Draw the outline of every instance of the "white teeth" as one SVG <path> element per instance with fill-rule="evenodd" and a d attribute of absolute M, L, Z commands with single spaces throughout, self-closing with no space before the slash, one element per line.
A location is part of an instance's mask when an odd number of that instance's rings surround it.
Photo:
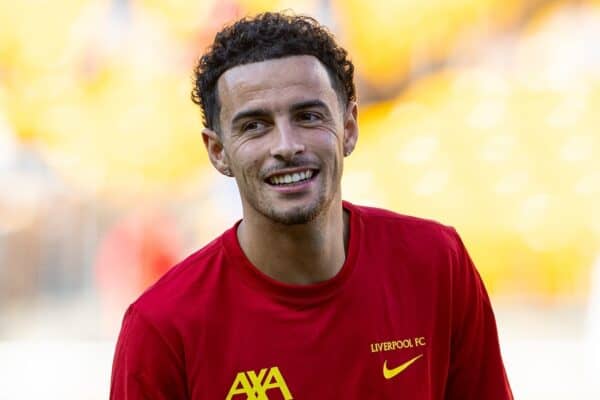
<path fill-rule="evenodd" d="M 301 181 L 306 180 L 311 178 L 313 174 L 313 170 L 305 170 L 307 171 L 298 172 L 290 174 L 281 175 L 272 177 L 269 179 L 270 183 L 277 185 L 296 183 Z"/>

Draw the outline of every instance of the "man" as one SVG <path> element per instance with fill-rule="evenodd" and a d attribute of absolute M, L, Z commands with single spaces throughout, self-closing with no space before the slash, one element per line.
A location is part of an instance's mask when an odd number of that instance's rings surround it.
<path fill-rule="evenodd" d="M 326 399 L 501 400 L 513 399 L 501 359 L 493 313 L 484 286 L 455 230 L 430 221 L 342 202 L 340 186 L 344 158 L 354 150 L 358 135 L 353 66 L 331 35 L 313 19 L 272 13 L 241 20 L 217 34 L 211 49 L 198 61 L 193 99 L 204 110 L 205 126 L 203 137 L 211 162 L 221 174 L 235 178 L 242 200 L 243 220 L 171 270 L 127 309 L 115 356 L 110 399 Z"/>

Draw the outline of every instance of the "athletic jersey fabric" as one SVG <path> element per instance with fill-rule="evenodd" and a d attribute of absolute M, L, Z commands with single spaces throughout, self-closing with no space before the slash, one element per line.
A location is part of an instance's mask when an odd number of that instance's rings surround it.
<path fill-rule="evenodd" d="M 114 400 L 149 399 L 241 400 L 308 399 L 506 400 L 513 399 L 501 357 L 495 321 L 486 290 L 455 229 L 431 221 L 405 216 L 379 209 L 356 206 L 344 201 L 344 207 L 350 214 L 349 246 L 344 266 L 332 279 L 313 285 L 290 285 L 275 281 L 258 270 L 245 256 L 237 239 L 235 226 L 173 268 L 129 307 L 125 315 L 114 359 L 110 399 Z"/>

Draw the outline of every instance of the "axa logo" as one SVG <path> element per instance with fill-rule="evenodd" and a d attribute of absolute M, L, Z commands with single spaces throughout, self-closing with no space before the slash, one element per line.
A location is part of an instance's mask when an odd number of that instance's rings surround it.
<path fill-rule="evenodd" d="M 278 367 L 274 367 L 261 369 L 258 374 L 254 371 L 239 372 L 236 376 L 234 381 L 225 400 L 239 399 L 252 400 L 270 400 L 266 391 L 277 389 L 281 394 L 285 400 L 293 400 L 291 393 Z M 239 395 L 244 395 L 247 397 L 235 397 Z"/>

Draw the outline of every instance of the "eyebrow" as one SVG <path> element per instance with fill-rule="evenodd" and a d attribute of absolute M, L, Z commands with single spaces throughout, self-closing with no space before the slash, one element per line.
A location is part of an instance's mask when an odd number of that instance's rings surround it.
<path fill-rule="evenodd" d="M 327 106 L 323 101 L 316 99 L 314 100 L 309 100 L 298 103 L 293 104 L 290 108 L 290 111 L 297 111 L 302 109 L 313 108 L 322 108 L 329 112 L 329 108 Z"/>
<path fill-rule="evenodd" d="M 269 113 L 266 109 L 260 108 L 256 108 L 258 109 L 253 109 L 242 111 L 236 114 L 235 115 L 232 119 L 232 125 L 234 125 L 240 121 L 241 120 L 249 118 L 258 117 L 263 117 L 269 114 Z"/>
<path fill-rule="evenodd" d="M 234 125 L 240 121 L 245 119 L 259 117 L 264 117 L 270 114 L 269 110 L 262 108 L 255 108 L 257 109 L 252 109 L 241 111 L 235 114 L 232 120 L 231 124 Z M 329 115 L 330 111 L 326 104 L 320 100 L 316 99 L 314 100 L 308 100 L 293 104 L 289 109 L 292 113 L 293 112 L 304 109 L 311 108 L 322 108 L 326 110 Z"/>

